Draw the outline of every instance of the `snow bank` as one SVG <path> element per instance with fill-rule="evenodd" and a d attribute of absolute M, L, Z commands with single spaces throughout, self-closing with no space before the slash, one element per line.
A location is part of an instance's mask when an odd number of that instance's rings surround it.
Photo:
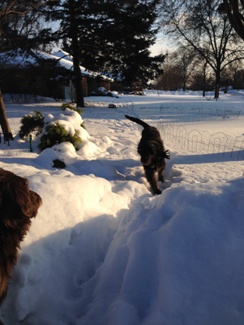
<path fill-rule="evenodd" d="M 165 184 L 161 186 L 163 193 L 155 197 L 149 192 L 136 149 L 140 136 L 141 128 L 126 120 L 123 115 L 128 112 L 140 117 L 157 126 L 159 121 L 166 119 L 175 121 L 179 113 L 189 119 L 201 109 L 220 106 L 241 110 L 241 115 L 235 120 L 202 121 L 196 125 L 186 123 L 185 127 L 198 127 L 203 134 L 210 135 L 220 128 L 231 136 L 243 136 L 243 97 L 240 93 L 225 97 L 217 104 L 213 101 L 203 101 L 198 94 L 151 94 L 144 96 L 122 96 L 118 99 L 104 98 L 104 102 L 99 102 L 100 98 L 91 98 L 83 115 L 89 135 L 77 152 L 70 143 L 64 143 L 45 150 L 41 154 L 28 152 L 28 143 L 17 141 L 12 142 L 10 147 L 1 143 L 0 166 L 29 179 L 30 187 L 41 195 L 43 203 L 23 243 L 19 260 L 13 272 L 7 297 L 1 307 L 1 317 L 7 324 L 42 325 L 180 325 L 184 324 L 211 325 L 242 325 L 244 317 L 244 258 L 242 253 L 244 244 L 244 169 L 243 160 L 215 153 L 191 153 L 180 144 L 167 143 L 172 159 L 167 163 Z M 20 124 L 19 111 L 28 111 L 29 107 L 6 105 L 10 122 L 16 135 Z M 68 166 L 64 169 L 54 169 L 51 162 L 58 156 Z M 36 104 L 36 108 L 54 115 L 58 107 Z M 116 109 L 112 110 L 105 107 L 109 100 L 120 101 Z M 134 105 L 128 105 L 133 99 Z"/>

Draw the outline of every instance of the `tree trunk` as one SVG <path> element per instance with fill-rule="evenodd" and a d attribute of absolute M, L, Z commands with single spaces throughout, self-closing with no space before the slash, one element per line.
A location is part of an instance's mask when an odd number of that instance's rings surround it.
<path fill-rule="evenodd" d="M 186 90 L 186 78 L 184 78 L 183 83 L 183 92 L 187 91 Z"/>
<path fill-rule="evenodd" d="M 80 68 L 80 48 L 78 39 L 77 28 L 77 9 L 74 1 L 73 0 L 69 0 L 70 24 L 71 36 L 72 42 L 71 46 L 72 46 L 74 77 L 74 83 L 76 95 L 76 101 L 77 107 L 84 107 L 84 100 L 82 88 L 82 76 Z"/>
<path fill-rule="evenodd" d="M 77 107 L 84 107 L 84 100 L 82 88 L 82 77 L 80 69 L 80 62 L 75 57 L 75 53 L 73 53 L 73 58 L 74 76 L 75 80 L 74 81 L 76 96 L 76 101 Z"/>
<path fill-rule="evenodd" d="M 0 122 L 3 134 L 4 134 L 4 141 L 6 141 L 13 140 L 13 136 L 9 125 L 5 109 L 3 99 L 3 97 L 0 89 Z"/>
<path fill-rule="evenodd" d="M 216 79 L 215 80 L 215 91 L 214 98 L 217 100 L 219 97 L 220 81 L 220 68 L 217 67 L 215 74 Z"/>
<path fill-rule="evenodd" d="M 206 74 L 207 66 L 207 62 L 205 62 L 203 66 L 203 97 L 205 97 L 206 93 L 206 76 L 207 72 Z"/>

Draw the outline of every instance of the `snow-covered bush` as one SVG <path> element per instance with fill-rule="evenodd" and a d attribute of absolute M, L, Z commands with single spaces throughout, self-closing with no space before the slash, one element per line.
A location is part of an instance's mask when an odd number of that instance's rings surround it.
<path fill-rule="evenodd" d="M 63 110 L 54 115 L 52 114 L 48 114 L 44 116 L 41 112 L 37 111 L 24 116 L 21 120 L 22 124 L 19 133 L 19 137 L 23 138 L 27 137 L 31 132 L 36 131 L 37 136 L 35 139 L 40 141 L 37 147 L 42 151 L 47 148 L 50 148 L 55 145 L 65 142 L 69 142 L 73 145 L 76 150 L 80 150 L 82 141 L 88 141 L 89 135 L 84 126 L 84 122 L 80 114 L 82 110 L 77 110 L 75 107 L 69 108 L 64 104 L 61 109 Z"/>
<path fill-rule="evenodd" d="M 80 149 L 82 141 L 89 139 L 89 135 L 84 128 L 84 124 L 82 119 L 79 113 L 73 110 L 66 108 L 64 112 L 60 113 L 56 116 L 49 114 L 45 117 L 45 123 L 46 125 L 44 129 L 40 138 L 40 142 L 38 146 L 41 151 L 47 148 L 50 148 L 55 145 L 65 142 L 69 142 L 73 145 L 76 150 Z"/>
<path fill-rule="evenodd" d="M 40 133 L 41 133 L 44 126 L 44 117 L 42 113 L 38 111 L 34 111 L 34 112 L 24 116 L 21 120 L 21 125 L 19 133 L 20 138 L 24 138 L 28 136 L 31 132 L 36 131 L 38 135 Z"/>
<path fill-rule="evenodd" d="M 80 116 L 84 111 L 80 108 L 76 107 L 71 104 L 67 103 L 63 103 L 61 109 L 64 111 L 68 109 L 69 110 L 70 110 L 77 112 Z M 85 127 L 84 121 L 82 121 L 81 125 L 84 129 Z"/>
<path fill-rule="evenodd" d="M 37 146 L 42 150 L 49 148 L 57 144 L 59 144 L 63 142 L 68 142 L 72 143 L 76 150 L 80 147 L 79 146 L 82 142 L 82 140 L 78 133 L 76 129 L 74 134 L 72 134 L 63 126 L 58 122 L 54 122 L 56 123 L 51 123 L 47 125 L 45 129 L 45 133 L 41 136 L 40 140 L 40 144 Z"/>
<path fill-rule="evenodd" d="M 82 112 L 84 111 L 80 108 L 76 107 L 69 103 L 63 103 L 62 105 L 62 109 L 64 112 L 67 108 L 71 110 L 75 111 L 80 114 L 84 113 Z"/>

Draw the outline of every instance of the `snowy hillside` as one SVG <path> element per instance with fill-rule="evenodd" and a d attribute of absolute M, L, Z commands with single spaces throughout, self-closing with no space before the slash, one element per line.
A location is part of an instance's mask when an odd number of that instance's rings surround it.
<path fill-rule="evenodd" d="M 41 195 L 43 203 L 22 246 L 20 257 L 12 276 L 7 297 L 0 310 L 0 315 L 6 325 L 231 325 L 243 325 L 244 321 L 244 159 L 244 92 L 225 94 L 216 102 L 210 96 L 205 99 L 198 93 L 174 93 L 148 92 L 145 96 L 95 97 L 86 98 L 86 107 L 82 116 L 89 136 L 77 153 L 69 143 L 38 153 L 34 141 L 34 152 L 29 152 L 29 144 L 17 136 L 23 115 L 35 110 L 54 115 L 60 113 L 60 103 L 51 102 L 23 105 L 6 103 L 6 109 L 12 131 L 16 136 L 10 145 L 0 144 L 0 167 L 29 179 L 31 189 Z M 151 196 L 136 150 L 142 128 L 126 119 L 125 114 L 136 116 L 157 127 L 160 131 L 171 157 L 167 164 L 165 175 L 166 182 L 160 185 L 164 192 L 157 196 Z M 64 170 L 52 168 L 54 158 L 62 159 L 67 166 Z M 114 103 L 118 108 L 108 108 L 108 103 Z"/>

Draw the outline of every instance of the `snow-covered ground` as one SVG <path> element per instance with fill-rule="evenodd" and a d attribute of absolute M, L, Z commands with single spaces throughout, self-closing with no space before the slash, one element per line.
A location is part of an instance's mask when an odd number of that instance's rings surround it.
<path fill-rule="evenodd" d="M 221 94 L 219 101 L 214 101 L 209 94 L 204 100 L 199 93 L 180 93 L 148 92 L 145 96 L 95 97 L 86 98 L 86 107 L 82 115 L 89 137 L 77 152 L 67 143 L 45 151 L 39 154 L 34 141 L 34 151 L 30 152 L 28 143 L 18 138 L 20 120 L 24 114 L 36 110 L 55 115 L 60 112 L 60 103 L 51 102 L 23 105 L 6 103 L 6 109 L 12 131 L 16 136 L 10 145 L 0 144 L 0 167 L 29 179 L 30 187 L 42 196 L 43 203 L 23 243 L 18 263 L 12 274 L 7 297 L 0 310 L 1 317 L 7 325 L 231 325 L 244 325 L 244 100 L 244 92 Z M 163 190 L 161 195 L 151 196 L 136 150 L 142 128 L 126 119 L 124 114 L 140 117 L 160 129 L 166 147 L 172 153 L 165 172 L 166 183 L 160 185 Z M 64 160 L 67 167 L 63 169 L 52 168 L 52 160 L 56 157 Z M 118 108 L 108 108 L 108 103 L 114 103 Z"/>

